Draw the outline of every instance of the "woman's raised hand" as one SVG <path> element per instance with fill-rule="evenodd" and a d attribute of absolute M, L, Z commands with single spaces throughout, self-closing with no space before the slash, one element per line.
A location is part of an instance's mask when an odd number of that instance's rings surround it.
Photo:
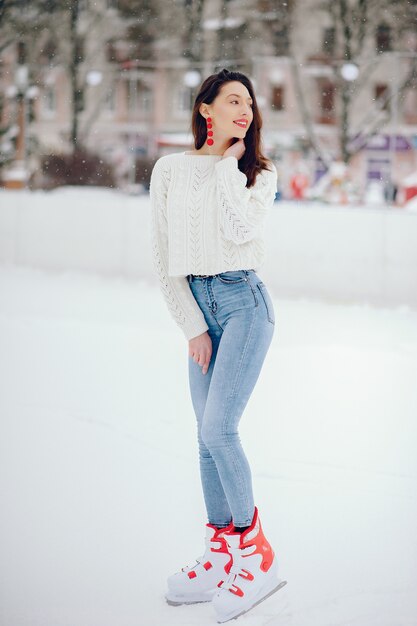
<path fill-rule="evenodd" d="M 204 333 L 193 338 L 189 340 L 189 356 L 200 366 L 202 366 L 202 373 L 206 374 L 208 369 L 212 353 L 212 342 L 207 330 Z"/>
<path fill-rule="evenodd" d="M 244 153 L 246 148 L 243 139 L 240 139 L 226 149 L 224 153 L 222 158 L 225 158 L 231 156 L 235 156 L 238 160 L 242 157 Z"/>

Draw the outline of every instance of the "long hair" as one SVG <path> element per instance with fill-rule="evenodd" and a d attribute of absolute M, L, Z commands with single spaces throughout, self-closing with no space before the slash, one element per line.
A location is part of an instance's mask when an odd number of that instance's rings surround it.
<path fill-rule="evenodd" d="M 262 142 L 261 138 L 262 118 L 257 103 L 252 83 L 247 76 L 239 72 L 222 69 L 221 71 L 206 78 L 200 87 L 194 103 L 191 124 L 191 129 L 194 136 L 194 144 L 196 150 L 200 149 L 206 141 L 207 135 L 207 127 L 205 118 L 200 114 L 199 109 L 202 103 L 211 104 L 216 97 L 222 85 L 228 82 L 235 81 L 241 82 L 248 90 L 252 99 L 253 119 L 244 139 L 245 151 L 238 163 L 238 167 L 247 176 L 247 182 L 246 187 L 251 187 L 255 182 L 257 174 L 264 169 L 270 169 L 267 167 L 269 160 L 262 154 Z"/>

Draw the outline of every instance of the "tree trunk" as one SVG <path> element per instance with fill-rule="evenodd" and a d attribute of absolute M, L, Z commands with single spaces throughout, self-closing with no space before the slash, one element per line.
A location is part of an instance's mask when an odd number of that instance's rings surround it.
<path fill-rule="evenodd" d="M 70 16 L 70 60 L 69 69 L 72 99 L 71 124 L 71 134 L 70 139 L 73 151 L 80 146 L 78 135 L 78 119 L 79 113 L 82 109 L 82 92 L 79 88 L 79 72 L 80 58 L 77 31 L 77 27 L 79 11 L 79 0 L 72 0 L 69 8 Z"/>
<path fill-rule="evenodd" d="M 309 141 L 316 154 L 328 169 L 331 163 L 331 158 L 325 154 L 320 145 L 315 132 L 314 125 L 312 121 L 310 113 L 308 109 L 302 84 L 300 73 L 297 61 L 292 55 L 290 55 L 291 63 L 291 70 L 300 113 Z"/>

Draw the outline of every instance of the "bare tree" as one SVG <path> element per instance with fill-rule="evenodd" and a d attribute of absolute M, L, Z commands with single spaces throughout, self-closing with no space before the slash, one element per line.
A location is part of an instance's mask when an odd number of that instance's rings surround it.
<path fill-rule="evenodd" d="M 154 45 L 159 33 L 159 26 L 158 22 L 159 14 L 159 10 L 157 2 L 150 0 L 119 0 L 117 3 L 117 10 L 119 15 L 124 21 L 126 28 L 123 34 L 123 40 L 128 43 L 128 47 L 125 53 L 127 59 L 132 60 L 139 59 L 144 61 L 154 59 Z M 116 38 L 114 41 L 116 43 L 121 40 Z"/>
<path fill-rule="evenodd" d="M 417 33 L 416 7 L 407 0 L 327 0 L 321 4 L 320 9 L 330 18 L 334 35 L 334 53 L 332 59 L 328 61 L 333 70 L 334 93 L 336 97 L 335 104 L 340 113 L 336 119 L 339 127 L 339 150 L 341 159 L 346 163 L 365 145 L 368 140 L 385 126 L 390 118 L 387 105 L 395 94 L 387 92 L 384 96 L 376 100 L 374 110 L 369 112 L 357 125 L 356 132 L 362 136 L 362 142 L 352 143 L 353 134 L 351 118 L 352 108 L 361 89 L 368 84 L 369 77 L 378 63 L 367 63 L 365 46 L 368 42 L 372 42 L 375 56 L 388 52 L 393 46 L 393 39 L 401 46 L 401 34 L 413 27 Z M 344 79 L 340 70 L 344 63 L 355 63 L 360 69 L 363 63 L 365 67 L 358 80 L 350 81 Z M 400 84 L 397 93 L 401 96 L 416 80 L 417 58 L 411 60 L 409 71 Z M 377 38 L 379 28 L 381 36 Z"/>
<path fill-rule="evenodd" d="M 328 168 L 330 164 L 330 156 L 323 150 L 317 137 L 312 116 L 307 103 L 306 91 L 304 87 L 298 60 L 294 53 L 292 37 L 295 4 L 295 0 L 288 0 L 284 2 L 280 0 L 259 0 L 258 5 L 260 10 L 256 14 L 257 19 L 261 21 L 263 29 L 269 34 L 269 38 L 274 56 L 284 56 L 290 59 L 291 63 L 290 67 L 301 118 L 307 135 L 307 147 L 312 148 L 317 155 Z"/>
<path fill-rule="evenodd" d="M 32 42 L 38 39 L 39 32 L 50 24 L 50 16 L 58 11 L 60 3 L 56 0 L 36 0 L 32 1 L 24 0 L 0 0 L 0 53 L 10 45 L 14 44 L 21 38 Z"/>
<path fill-rule="evenodd" d="M 23 0 L 0 0 L 0 54 L 5 53 L 8 48 L 14 48 L 17 66 L 26 66 L 28 85 L 38 85 L 38 70 L 36 60 L 38 59 L 42 41 L 50 24 L 51 16 L 59 10 L 58 3 L 53 0 L 37 0 L 30 2 Z M 21 86 L 15 96 L 15 119 L 31 122 L 33 117 L 32 101 L 26 99 Z M 6 165 L 12 161 L 17 153 L 22 150 L 24 145 L 22 131 L 14 138 L 16 145 L 0 157 L 0 166 Z M 0 136 L 5 138 L 10 130 L 13 123 L 13 118 L 0 127 Z M 2 110 L 5 102 L 6 94 L 2 93 L 0 97 L 0 120 L 3 119 Z M 28 155 L 34 150 L 35 143 L 28 143 L 26 148 Z M 25 107 L 29 108 L 28 115 Z"/>
<path fill-rule="evenodd" d="M 199 62 L 203 60 L 204 54 L 204 41 L 203 22 L 204 0 L 185 0 L 184 5 L 185 30 L 182 43 L 183 43 L 184 56 L 189 60 L 191 65 L 195 62 Z"/>
<path fill-rule="evenodd" d="M 375 56 L 384 54 L 391 45 L 387 38 L 390 30 L 395 41 L 400 42 L 405 31 L 412 29 L 417 33 L 417 3 L 407 0 L 325 0 L 316 3 L 317 14 L 325 15 L 326 24 L 331 23 L 332 41 L 327 50 L 319 61 L 331 67 L 334 99 L 334 107 L 338 114 L 337 118 L 340 158 L 346 163 L 365 145 L 367 140 L 382 129 L 390 119 L 387 105 L 395 94 L 387 92 L 383 97 L 377 99 L 373 108 L 357 125 L 356 133 L 353 132 L 351 117 L 352 109 L 360 92 L 368 84 L 368 80 L 378 63 L 369 63 L 366 57 L 366 45 L 375 40 L 378 27 L 387 29 L 386 38 L 381 32 L 380 42 L 375 44 Z M 308 91 L 303 80 L 300 62 L 296 55 L 292 39 L 294 15 L 297 0 L 259 0 L 257 18 L 262 20 L 275 55 L 290 57 L 293 81 L 300 113 L 307 135 L 309 144 L 328 168 L 332 158 L 322 147 L 316 133 L 313 115 L 310 110 L 307 97 Z M 405 91 L 416 84 L 416 58 L 410 62 L 409 71 L 400 84 L 397 92 L 400 98 Z M 356 63 L 361 71 L 358 79 L 354 81 L 346 81 L 340 72 L 342 65 L 347 63 Z M 353 134 L 363 134 L 363 141 L 352 143 Z M 382 15 L 390 22 L 385 25 Z"/>

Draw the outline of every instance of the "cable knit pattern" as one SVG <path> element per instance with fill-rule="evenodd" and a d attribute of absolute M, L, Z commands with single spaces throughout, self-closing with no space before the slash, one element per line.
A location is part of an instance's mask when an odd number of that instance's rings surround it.
<path fill-rule="evenodd" d="M 223 158 L 219 155 L 193 155 L 182 152 L 163 156 L 157 160 L 151 173 L 150 194 L 152 215 L 151 231 L 153 262 L 166 303 L 173 318 L 188 340 L 209 330 L 204 316 L 191 291 L 186 276 L 190 274 L 213 274 L 240 269 L 259 269 L 265 258 L 265 248 L 263 234 L 265 218 L 274 201 L 277 183 L 277 174 L 275 166 L 271 165 L 272 171 L 264 170 L 258 174 L 254 186 L 246 188 L 247 177 L 238 169 L 238 160 L 234 157 Z"/>
<path fill-rule="evenodd" d="M 247 176 L 237 168 L 237 159 L 233 157 L 228 157 L 215 164 L 217 176 L 217 197 L 221 210 L 221 221 L 225 237 L 237 244 L 243 244 L 262 234 L 259 227 L 263 225 L 263 219 L 275 198 L 277 173 L 264 170 L 258 175 L 255 185 L 251 188 L 246 188 Z"/>

